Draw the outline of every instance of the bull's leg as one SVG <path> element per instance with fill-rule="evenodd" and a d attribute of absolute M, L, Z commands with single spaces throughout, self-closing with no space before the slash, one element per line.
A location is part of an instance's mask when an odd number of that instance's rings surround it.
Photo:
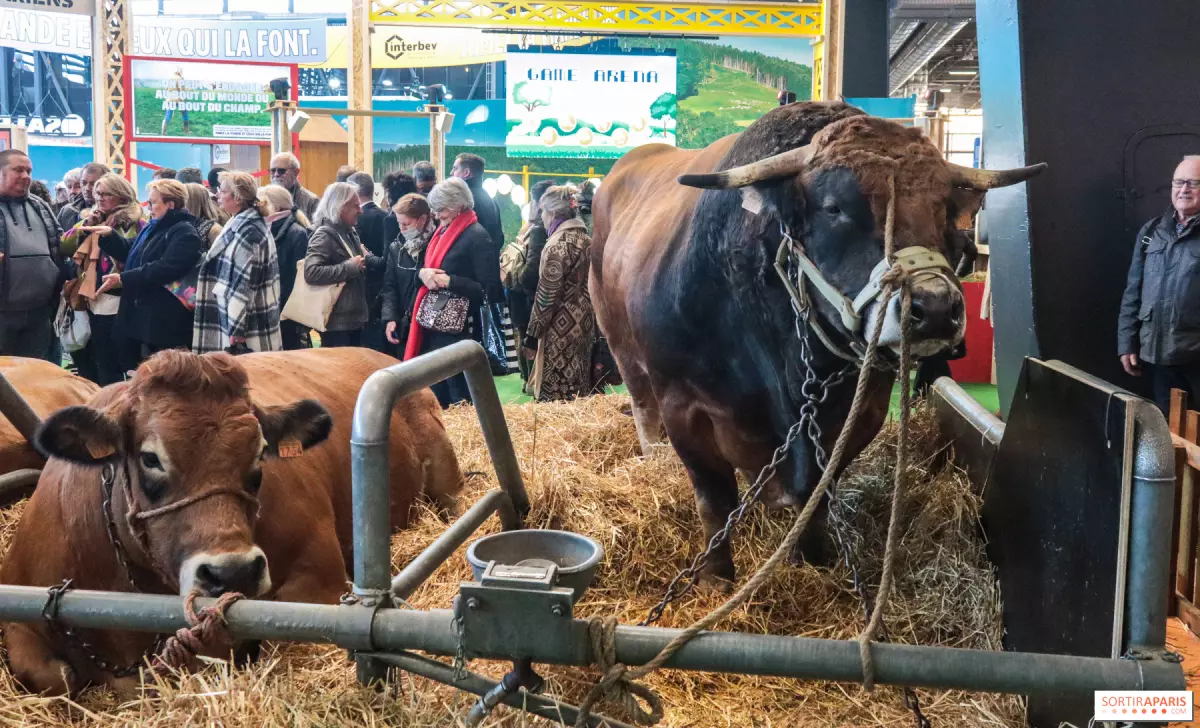
<path fill-rule="evenodd" d="M 663 443 L 664 426 L 658 403 L 647 373 L 638 366 L 624 366 L 618 361 L 619 367 L 632 400 L 634 421 L 643 455 L 650 456 L 656 446 Z"/>
<path fill-rule="evenodd" d="M 347 591 L 347 575 L 341 549 L 332 526 L 317 529 L 305 545 L 302 553 L 292 562 L 289 570 L 283 575 L 272 574 L 273 581 L 279 576 L 279 585 L 272 598 L 276 601 L 327 604 L 338 604 L 342 595 Z"/>
<path fill-rule="evenodd" d="M 15 678 L 30 692 L 52 695 L 76 695 L 83 687 L 74 669 L 65 661 L 55 654 L 49 641 L 38 626 L 21 623 L 5 623 L 3 627 L 11 670 Z"/>
<path fill-rule="evenodd" d="M 703 452 L 696 448 L 678 444 L 687 441 L 681 438 L 672 438 L 676 450 L 687 471 L 694 489 L 698 512 L 704 531 L 703 546 L 707 547 L 716 533 L 721 530 L 729 516 L 738 504 L 738 490 L 734 468 L 713 452 Z M 723 591 L 730 591 L 736 576 L 729 537 L 712 549 L 700 576 L 700 581 Z"/>

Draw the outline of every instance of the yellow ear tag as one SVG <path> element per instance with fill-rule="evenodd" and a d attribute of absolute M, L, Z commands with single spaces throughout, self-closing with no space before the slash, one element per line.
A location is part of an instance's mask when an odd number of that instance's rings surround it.
<path fill-rule="evenodd" d="M 89 453 L 94 459 L 98 460 L 106 458 L 112 455 L 116 450 L 113 446 L 98 443 L 88 440 L 86 444 Z"/>
<path fill-rule="evenodd" d="M 278 453 L 280 458 L 289 458 L 301 456 L 303 450 L 302 444 L 297 438 L 288 438 L 281 440 L 278 444 Z"/>

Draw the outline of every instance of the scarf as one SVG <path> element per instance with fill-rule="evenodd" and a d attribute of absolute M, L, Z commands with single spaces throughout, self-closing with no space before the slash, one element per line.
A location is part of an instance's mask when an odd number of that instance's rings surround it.
<path fill-rule="evenodd" d="M 413 259 L 414 261 L 418 259 L 420 254 L 425 248 L 429 242 L 436 228 L 427 222 L 426 227 L 415 237 L 411 239 L 404 236 L 404 248 Z"/>
<path fill-rule="evenodd" d="M 140 258 L 144 248 L 145 243 L 152 234 L 154 229 L 159 225 L 161 218 L 152 218 L 148 224 L 141 230 L 134 242 L 127 257 L 125 266 L 126 270 L 136 269 L 140 262 Z"/>
<path fill-rule="evenodd" d="M 447 253 L 465 229 L 477 222 L 477 217 L 472 209 L 461 212 L 448 226 L 439 227 L 428 244 L 424 264 L 425 268 L 440 268 Z M 418 322 L 416 314 L 423 300 L 431 291 L 424 285 L 420 285 L 412 308 L 413 314 L 410 321 L 410 328 L 403 358 L 406 361 L 418 355 L 422 345 L 423 329 Z"/>

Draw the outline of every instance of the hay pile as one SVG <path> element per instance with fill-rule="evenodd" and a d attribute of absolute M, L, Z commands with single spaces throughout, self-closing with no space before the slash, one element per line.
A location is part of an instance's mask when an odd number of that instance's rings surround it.
<path fill-rule="evenodd" d="M 627 397 L 607 395 L 571 404 L 526 404 L 505 408 L 533 505 L 529 527 L 575 530 L 603 542 L 607 555 L 597 579 L 577 609 L 577 617 L 616 614 L 624 624 L 636 623 L 660 598 L 670 578 L 701 546 L 700 526 L 685 471 L 669 449 L 643 460 L 640 455 Z M 166 681 L 137 701 L 121 705 L 107 692 L 88 693 L 76 704 L 23 695 L 0 670 L 0 724 L 195 726 L 457 725 L 473 698 L 406 674 L 398 690 L 383 695 L 358 688 L 343 652 L 322 646 L 268 646 L 261 661 L 248 670 L 232 670 L 223 662 L 178 681 Z M 887 624 L 895 642 L 998 649 L 1002 632 L 998 589 L 977 531 L 978 499 L 937 446 L 931 414 L 914 415 L 915 471 Z M 882 686 L 871 696 L 855 685 L 661 671 L 646 681 L 665 698 L 667 726 L 911 726 L 898 690 Z M 718 627 L 723 630 L 852 639 L 863 626 L 861 607 L 843 566 L 827 569 L 787 567 L 744 608 Z M 895 432 L 891 424 L 842 480 L 841 490 L 863 572 L 873 591 L 878 580 L 889 506 Z M 1018 698 L 920 690 L 924 710 L 935 726 L 1021 726 L 1023 711 Z M 790 517 L 757 507 L 735 535 L 735 561 L 744 579 L 770 554 L 788 529 Z M 492 472 L 473 409 L 463 406 L 447 412 L 447 425 L 465 471 Z M 471 575 L 460 552 L 409 600 L 415 608 L 448 608 L 458 585 Z M 545 666 L 549 693 L 578 704 L 596 676 L 595 671 Z M 400 568 L 445 527 L 427 513 L 414 529 L 394 536 L 393 567 Z M 666 612 L 661 626 L 683 627 L 721 603 L 720 594 L 693 594 Z M 487 725 L 544 725 L 540 721 L 501 707 Z M 0 549 L 7 547 L 20 506 L 0 513 Z M 462 499 L 467 506 L 495 484 L 490 477 L 472 479 Z M 470 667 L 498 678 L 507 666 L 476 661 Z M 499 529 L 493 518 L 484 531 Z"/>

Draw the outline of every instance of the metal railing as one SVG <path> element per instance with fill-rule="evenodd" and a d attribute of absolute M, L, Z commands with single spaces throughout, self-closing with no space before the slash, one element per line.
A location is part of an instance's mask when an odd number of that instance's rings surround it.
<path fill-rule="evenodd" d="M 476 342 L 462 342 L 372 374 L 359 393 L 352 433 L 354 552 L 354 592 L 339 606 L 242 600 L 228 608 L 227 622 L 234 638 L 286 640 L 333 644 L 354 652 L 362 682 L 384 679 L 388 667 L 397 667 L 478 694 L 492 690 L 496 683 L 471 674 L 461 683 L 448 665 L 410 654 L 415 649 L 432 655 L 519 660 L 581 666 L 594 664 L 588 621 L 546 612 L 546 630 L 495 630 L 464 646 L 455 611 L 396 609 L 392 598 L 413 593 L 495 511 L 506 529 L 519 528 L 528 500 L 484 350 Z M 397 398 L 464 371 L 501 489 L 487 494 L 393 579 L 390 570 L 388 443 L 392 408 Z M 1181 665 L 1160 658 L 1128 660 L 877 643 L 872 646 L 876 683 L 932 688 L 1042 695 L 1110 690 L 1177 690 L 1186 687 Z M 864 679 L 858 641 L 706 631 L 678 651 L 664 666 L 673 669 L 854 682 Z M 1165 586 L 1172 489 L 1161 486 L 1158 439 L 1153 420 L 1141 423 L 1149 443 L 1135 464 L 1127 643 L 1164 650 Z M 187 625 L 182 597 L 93 591 L 70 591 L 60 597 L 57 618 L 73 627 L 170 633 Z M 615 661 L 631 666 L 644 664 L 658 653 L 680 630 L 622 626 L 615 628 Z M 48 594 L 45 587 L 0 586 L 0 620 L 40 622 Z M 510 703 L 550 718 L 574 716 L 572 707 L 519 692 Z M 516 617 L 498 609 L 500 619 Z"/>

